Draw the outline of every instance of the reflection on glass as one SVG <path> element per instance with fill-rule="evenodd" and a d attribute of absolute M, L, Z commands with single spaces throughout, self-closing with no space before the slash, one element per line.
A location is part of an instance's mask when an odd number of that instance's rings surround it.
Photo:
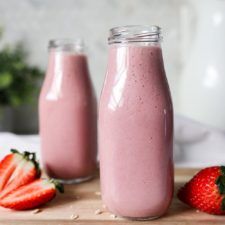
<path fill-rule="evenodd" d="M 127 76 L 127 75 L 128 61 L 126 56 L 128 51 L 125 47 L 121 47 L 117 49 L 116 68 L 116 74 L 115 81 L 113 85 L 112 91 L 109 102 L 108 107 L 114 111 L 117 107 L 121 107 L 123 103 L 123 101 L 122 96 L 126 80 Z"/>
<path fill-rule="evenodd" d="M 57 101 L 61 95 L 61 91 L 62 79 L 62 70 L 61 66 L 62 64 L 60 63 L 61 59 L 61 53 L 60 55 L 59 53 L 55 55 L 55 62 L 54 75 L 52 84 L 48 93 L 46 97 L 48 99 L 46 100 Z"/>
<path fill-rule="evenodd" d="M 219 24 L 222 22 L 223 18 L 223 16 L 220 12 L 216 12 L 213 16 L 213 21 L 215 26 L 221 25 Z"/>
<path fill-rule="evenodd" d="M 211 66 L 208 66 L 206 69 L 206 74 L 204 78 L 203 85 L 207 87 L 212 88 L 217 84 L 218 80 L 218 73 L 215 67 Z"/>

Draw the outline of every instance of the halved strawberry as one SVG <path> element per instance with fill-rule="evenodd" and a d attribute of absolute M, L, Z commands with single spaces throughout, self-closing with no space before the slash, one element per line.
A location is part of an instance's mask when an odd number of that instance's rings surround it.
<path fill-rule="evenodd" d="M 63 186 L 59 183 L 57 182 L 52 179 L 51 180 L 45 179 L 38 179 L 30 183 L 19 188 L 8 195 L 4 198 L 0 200 L 0 205 L 6 208 L 8 208 L 16 210 L 21 210 L 32 209 L 44 204 L 51 200 L 55 197 L 56 193 L 56 189 L 57 189 L 61 192 L 63 192 Z"/>
<path fill-rule="evenodd" d="M 19 156 L 20 160 L 15 163 L 13 168 L 13 172 L 7 174 L 9 175 L 5 181 L 4 187 L 0 193 L 0 199 L 5 197 L 5 196 L 13 191 L 19 187 L 24 185 L 40 177 L 40 173 L 39 166 L 36 160 L 36 156 L 35 153 L 23 152 L 25 153 L 20 153 L 16 150 L 10 150 L 14 153 L 10 155 L 14 155 Z M 9 167 L 6 166 L 5 170 L 9 170 Z M 2 168 L 3 174 L 4 172 L 4 168 Z"/>
<path fill-rule="evenodd" d="M 9 154 L 2 159 L 0 163 L 0 193 L 3 190 L 9 179 L 16 168 L 19 162 L 22 161 L 23 158 L 22 155 L 17 152 L 13 150 L 11 154 Z"/>

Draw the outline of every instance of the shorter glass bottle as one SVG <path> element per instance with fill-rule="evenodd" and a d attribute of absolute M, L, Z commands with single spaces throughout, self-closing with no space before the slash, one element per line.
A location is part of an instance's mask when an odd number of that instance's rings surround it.
<path fill-rule="evenodd" d="M 66 183 L 80 182 L 91 178 L 95 172 L 97 165 L 97 105 L 95 95 L 90 78 L 88 67 L 87 57 L 84 53 L 84 48 L 82 40 L 51 40 L 49 43 L 49 59 L 47 73 L 42 88 L 39 100 L 39 115 L 41 143 L 41 152 L 43 165 L 45 170 L 49 176 L 60 180 Z"/>

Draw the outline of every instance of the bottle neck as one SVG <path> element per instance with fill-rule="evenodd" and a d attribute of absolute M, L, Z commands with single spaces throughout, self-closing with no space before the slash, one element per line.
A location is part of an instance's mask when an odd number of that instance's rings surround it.
<path fill-rule="evenodd" d="M 48 64 L 47 75 L 51 77 L 54 76 L 66 76 L 79 77 L 86 76 L 87 73 L 88 75 L 88 64 L 86 55 L 84 54 L 79 53 L 79 54 L 72 52 L 64 51 L 60 51 L 53 49 L 52 48 L 49 52 L 49 57 Z"/>
<path fill-rule="evenodd" d="M 108 39 L 109 45 L 109 52 L 108 71 L 112 76 L 116 74 L 123 77 L 132 76 L 133 73 L 141 74 L 144 73 L 148 74 L 151 69 L 159 71 L 159 70 L 164 69 L 162 55 L 161 46 L 160 44 L 162 39 L 161 34 L 161 29 L 156 26 L 125 26 L 123 27 L 117 27 L 110 30 L 110 34 Z"/>
<path fill-rule="evenodd" d="M 57 73 L 70 74 L 80 74 L 87 66 L 87 61 L 86 56 L 84 53 L 84 44 L 82 40 L 80 39 L 73 40 L 67 39 L 57 39 L 55 40 L 50 40 L 49 43 L 49 57 L 48 70 L 48 74 L 53 75 Z"/>
<path fill-rule="evenodd" d="M 144 74 L 148 74 L 152 71 L 156 71 L 162 74 L 164 73 L 164 66 L 161 47 L 159 43 L 152 45 L 146 45 L 138 43 L 133 44 L 129 43 L 130 44 L 114 44 L 110 45 L 109 50 L 108 69 L 108 73 L 112 75 L 112 76 L 116 75 L 121 76 L 124 74 L 127 76 L 132 76 L 132 74 L 140 75 Z"/>

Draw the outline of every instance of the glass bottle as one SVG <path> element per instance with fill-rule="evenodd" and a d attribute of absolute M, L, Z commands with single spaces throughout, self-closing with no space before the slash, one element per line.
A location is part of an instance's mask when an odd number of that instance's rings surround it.
<path fill-rule="evenodd" d="M 111 29 L 109 37 L 109 53 L 108 64 L 105 81 L 100 100 L 99 117 L 99 141 L 101 186 L 103 202 L 111 212 L 117 215 L 134 219 L 153 219 L 162 216 L 167 210 L 170 204 L 173 192 L 173 109 L 170 92 L 164 68 L 162 53 L 160 43 L 161 39 L 160 28 L 156 26 L 124 26 Z"/>
<path fill-rule="evenodd" d="M 42 88 L 39 100 L 39 112 L 42 160 L 45 170 L 49 176 L 60 180 L 66 183 L 80 182 L 91 178 L 96 170 L 97 160 L 97 112 L 96 99 L 90 78 L 88 67 L 87 57 L 84 51 L 84 46 L 82 40 L 51 40 L 49 43 L 49 61 L 46 76 Z"/>

